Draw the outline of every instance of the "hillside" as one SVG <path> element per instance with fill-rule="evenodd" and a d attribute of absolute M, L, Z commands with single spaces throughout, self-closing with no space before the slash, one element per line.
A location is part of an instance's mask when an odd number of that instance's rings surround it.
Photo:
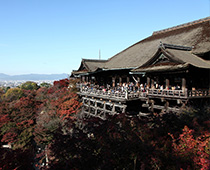
<path fill-rule="evenodd" d="M 62 73 L 64 74 L 31 74 L 15 75 L 9 75 L 1 73 L 0 74 L 0 80 L 4 80 L 2 81 L 7 80 L 58 80 L 63 79 L 68 77 L 68 74 Z"/>

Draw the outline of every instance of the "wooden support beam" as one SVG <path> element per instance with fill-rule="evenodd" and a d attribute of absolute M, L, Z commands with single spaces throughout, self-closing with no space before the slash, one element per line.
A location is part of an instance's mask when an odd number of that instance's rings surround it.
<path fill-rule="evenodd" d="M 91 110 L 89 109 L 91 109 L 90 105 L 91 107 L 90 98 L 88 101 L 88 108 L 89 106 L 88 111 L 90 115 Z"/>
<path fill-rule="evenodd" d="M 123 107 L 122 113 L 125 113 L 126 109 L 127 106 L 125 104 Z"/>
<path fill-rule="evenodd" d="M 127 77 L 127 83 L 131 82 L 130 81 L 130 77 Z"/>
<path fill-rule="evenodd" d="M 154 79 L 151 79 L 151 88 L 154 89 L 155 88 L 154 83 Z"/>
<path fill-rule="evenodd" d="M 169 105 L 169 101 L 166 101 L 165 106 L 165 110 L 168 111 Z"/>
<path fill-rule="evenodd" d="M 169 79 L 166 79 L 166 89 L 169 89 Z"/>
<path fill-rule="evenodd" d="M 97 105 L 97 101 L 95 99 L 95 115 L 97 115 L 98 108 Z"/>
<path fill-rule="evenodd" d="M 182 78 L 182 90 L 185 91 L 186 87 L 186 78 Z"/>
<path fill-rule="evenodd" d="M 115 79 L 117 78 L 113 77 L 112 78 L 112 87 L 115 87 Z"/>
<path fill-rule="evenodd" d="M 84 97 L 82 98 L 83 104 L 83 110 L 82 108 L 83 114 L 86 114 L 88 116 L 93 116 L 98 117 L 104 119 L 106 118 L 106 114 L 110 114 L 112 115 L 121 113 L 125 113 L 125 110 L 127 106 L 124 104 L 114 102 L 114 103 L 111 101 L 105 101 L 98 99 L 94 99 L 90 97 Z M 118 111 L 119 113 L 115 112 Z M 116 109 L 117 107 L 117 111 Z M 84 109 L 85 108 L 87 109 Z"/>
<path fill-rule="evenodd" d="M 140 82 L 140 77 L 138 75 L 137 80 L 139 84 Z"/>
<path fill-rule="evenodd" d="M 112 113 L 115 113 L 115 104 L 113 104 L 112 107 Z"/>
<path fill-rule="evenodd" d="M 150 85 L 150 77 L 147 77 L 147 86 L 149 89 Z"/>
<path fill-rule="evenodd" d="M 89 76 L 86 76 L 86 82 L 90 81 L 89 80 Z"/>
<path fill-rule="evenodd" d="M 82 76 L 82 81 L 84 84 L 85 80 L 85 76 Z"/>
<path fill-rule="evenodd" d="M 122 77 L 119 77 L 119 84 L 121 87 L 122 83 Z"/>

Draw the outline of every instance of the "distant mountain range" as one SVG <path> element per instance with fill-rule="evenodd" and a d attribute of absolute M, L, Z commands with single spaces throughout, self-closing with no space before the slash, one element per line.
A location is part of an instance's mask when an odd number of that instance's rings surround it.
<path fill-rule="evenodd" d="M 0 79 L 1 81 L 8 80 L 6 81 L 13 80 L 58 80 L 68 78 L 68 74 L 62 73 L 64 74 L 31 74 L 15 75 L 9 75 L 1 73 L 0 74 Z"/>

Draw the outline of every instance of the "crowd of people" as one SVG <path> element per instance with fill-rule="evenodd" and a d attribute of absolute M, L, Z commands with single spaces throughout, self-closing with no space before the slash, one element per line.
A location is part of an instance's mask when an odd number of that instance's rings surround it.
<path fill-rule="evenodd" d="M 101 86 L 96 84 L 92 84 L 89 82 L 85 82 L 80 84 L 80 90 L 83 91 L 95 91 L 99 90 L 104 92 L 113 93 L 129 93 L 144 92 L 148 92 L 149 89 L 169 90 L 181 90 L 181 87 L 179 85 L 173 86 L 169 86 L 166 88 L 165 86 L 154 83 L 155 84 L 151 87 L 149 87 L 146 83 L 142 84 L 130 82 L 128 83 L 117 83 L 114 87 L 108 84 L 105 86 Z"/>

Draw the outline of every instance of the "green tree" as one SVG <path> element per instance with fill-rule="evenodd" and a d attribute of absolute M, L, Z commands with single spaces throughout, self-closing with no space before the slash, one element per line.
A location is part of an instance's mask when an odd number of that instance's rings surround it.
<path fill-rule="evenodd" d="M 2 98 L 3 94 L 4 96 L 4 91 L 1 87 L 0 90 L 0 102 Z"/>
<path fill-rule="evenodd" d="M 49 83 L 44 82 L 40 84 L 40 87 L 44 87 L 49 88 L 53 86 Z"/>
<path fill-rule="evenodd" d="M 37 83 L 30 81 L 28 81 L 26 82 L 21 85 L 21 89 L 28 90 L 36 90 L 40 87 L 37 85 Z"/>
<path fill-rule="evenodd" d="M 20 99 L 23 95 L 23 90 L 19 88 L 12 88 L 8 89 L 6 93 L 3 95 L 2 94 L 2 98 L 9 101 L 16 100 Z"/>

